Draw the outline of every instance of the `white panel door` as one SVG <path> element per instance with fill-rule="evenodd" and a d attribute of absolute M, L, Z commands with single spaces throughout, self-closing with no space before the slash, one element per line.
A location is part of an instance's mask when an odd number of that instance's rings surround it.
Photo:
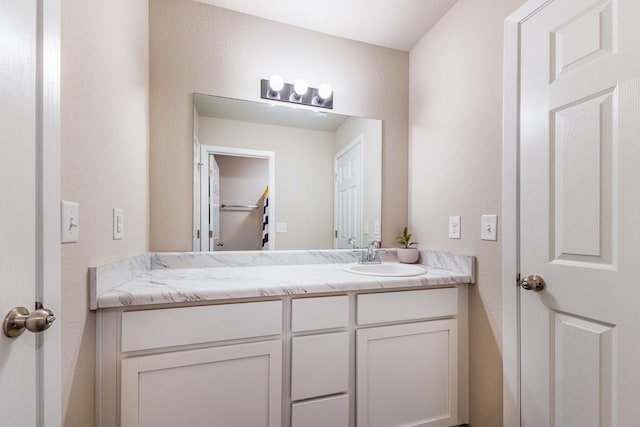
<path fill-rule="evenodd" d="M 335 248 L 349 248 L 348 239 L 355 238 L 358 247 L 363 247 L 361 222 L 362 210 L 361 165 L 361 138 L 358 138 L 337 154 L 335 162 L 335 218 Z"/>
<path fill-rule="evenodd" d="M 32 312 L 38 299 L 56 312 L 60 311 L 59 135 L 59 68 L 60 2 L 56 0 L 41 1 L 29 0 L 3 0 L 0 4 L 0 137 L 0 223 L 4 226 L 0 240 L 0 321 L 13 307 L 22 307 Z M 0 426 L 61 426 L 60 375 L 60 327 L 55 323 L 44 335 L 27 332 L 11 339 L 0 331 Z"/>
<path fill-rule="evenodd" d="M 14 0 L 4 1 L 0 2 L 0 84 L 2 88 L 0 99 L 0 199 L 4 208 L 0 211 L 0 222 L 3 226 L 0 250 L 0 320 L 15 306 L 25 306 L 31 310 L 35 297 L 36 269 L 36 162 L 36 84 L 37 54 L 36 50 L 37 12 L 36 1 Z M 0 417 L 0 425 L 35 426 L 36 420 L 35 335 L 27 333 L 17 338 L 8 338 L 0 331 Z"/>
<path fill-rule="evenodd" d="M 640 109 L 640 2 L 636 0 L 554 0 L 524 21 L 521 28 L 520 189 L 520 273 L 524 276 L 536 274 L 544 278 L 547 287 L 541 291 L 521 290 L 521 422 L 523 426 L 637 426 L 640 421 L 638 398 L 640 379 L 640 325 L 637 314 L 640 298 L 640 253 L 638 249 L 640 240 Z"/>

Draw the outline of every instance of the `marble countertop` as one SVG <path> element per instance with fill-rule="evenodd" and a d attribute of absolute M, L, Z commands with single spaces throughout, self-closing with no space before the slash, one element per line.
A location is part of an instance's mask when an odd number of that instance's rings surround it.
<path fill-rule="evenodd" d="M 298 295 L 334 292 L 436 286 L 473 283 L 472 275 L 424 265 L 427 271 L 424 275 L 409 277 L 387 277 L 358 275 L 344 271 L 341 263 L 321 264 L 245 266 L 240 267 L 151 269 L 97 296 L 95 303 L 96 309 L 156 304 L 179 303 L 273 296 Z"/>

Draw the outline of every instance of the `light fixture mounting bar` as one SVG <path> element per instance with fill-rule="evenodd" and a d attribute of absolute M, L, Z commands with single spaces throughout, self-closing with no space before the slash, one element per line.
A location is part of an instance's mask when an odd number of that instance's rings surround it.
<path fill-rule="evenodd" d="M 261 79 L 261 98 L 268 100 L 285 102 L 328 109 L 333 109 L 333 93 L 326 99 L 320 97 L 318 88 L 309 87 L 305 94 L 301 95 L 296 94 L 294 88 L 294 84 L 289 83 L 285 83 L 280 91 L 273 91 L 270 86 L 268 79 Z"/>

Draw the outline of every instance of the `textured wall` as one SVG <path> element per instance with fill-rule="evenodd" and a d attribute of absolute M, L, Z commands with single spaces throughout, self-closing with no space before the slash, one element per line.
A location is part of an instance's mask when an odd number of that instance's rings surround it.
<path fill-rule="evenodd" d="M 410 53 L 410 172 L 409 219 L 416 237 L 423 247 L 478 256 L 478 283 L 470 288 L 469 314 L 470 332 L 470 409 L 471 425 L 485 427 L 502 426 L 502 395 L 501 260 L 500 234 L 498 242 L 480 241 L 480 218 L 482 214 L 500 214 L 501 204 L 502 58 L 503 20 L 525 0 L 459 0 Z M 448 240 L 448 217 L 452 215 L 461 215 L 461 240 Z"/>
<path fill-rule="evenodd" d="M 122 0 L 102 1 L 62 0 L 61 67 L 62 199 L 78 202 L 80 206 L 80 242 L 62 246 L 62 314 L 61 318 L 63 341 L 63 424 L 68 427 L 86 427 L 94 425 L 95 339 L 95 315 L 88 311 L 87 276 L 88 267 L 144 252 L 148 247 L 148 6 L 147 0 Z M 125 240 L 112 241 L 112 210 L 115 206 L 125 210 Z"/>
<path fill-rule="evenodd" d="M 383 242 L 392 245 L 394 236 L 399 233 L 407 218 L 408 53 L 351 41 L 265 20 L 188 0 L 155 0 L 150 3 L 150 124 L 151 128 L 150 163 L 150 249 L 156 251 L 191 250 L 192 210 L 192 96 L 193 92 L 259 101 L 259 80 L 278 73 L 289 83 L 302 75 L 315 88 L 326 80 L 335 90 L 334 112 L 383 119 Z"/>

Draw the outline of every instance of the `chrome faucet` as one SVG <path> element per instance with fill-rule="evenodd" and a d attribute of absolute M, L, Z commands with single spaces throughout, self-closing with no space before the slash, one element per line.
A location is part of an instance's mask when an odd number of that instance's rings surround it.
<path fill-rule="evenodd" d="M 357 238 L 355 237 L 351 237 L 347 239 L 347 243 L 350 247 L 350 248 L 354 250 L 357 249 Z"/>
<path fill-rule="evenodd" d="M 368 244 L 366 250 L 364 249 L 360 250 L 360 258 L 359 263 L 364 264 L 377 264 L 381 263 L 380 252 L 379 254 L 380 245 L 380 241 L 374 240 Z"/>

